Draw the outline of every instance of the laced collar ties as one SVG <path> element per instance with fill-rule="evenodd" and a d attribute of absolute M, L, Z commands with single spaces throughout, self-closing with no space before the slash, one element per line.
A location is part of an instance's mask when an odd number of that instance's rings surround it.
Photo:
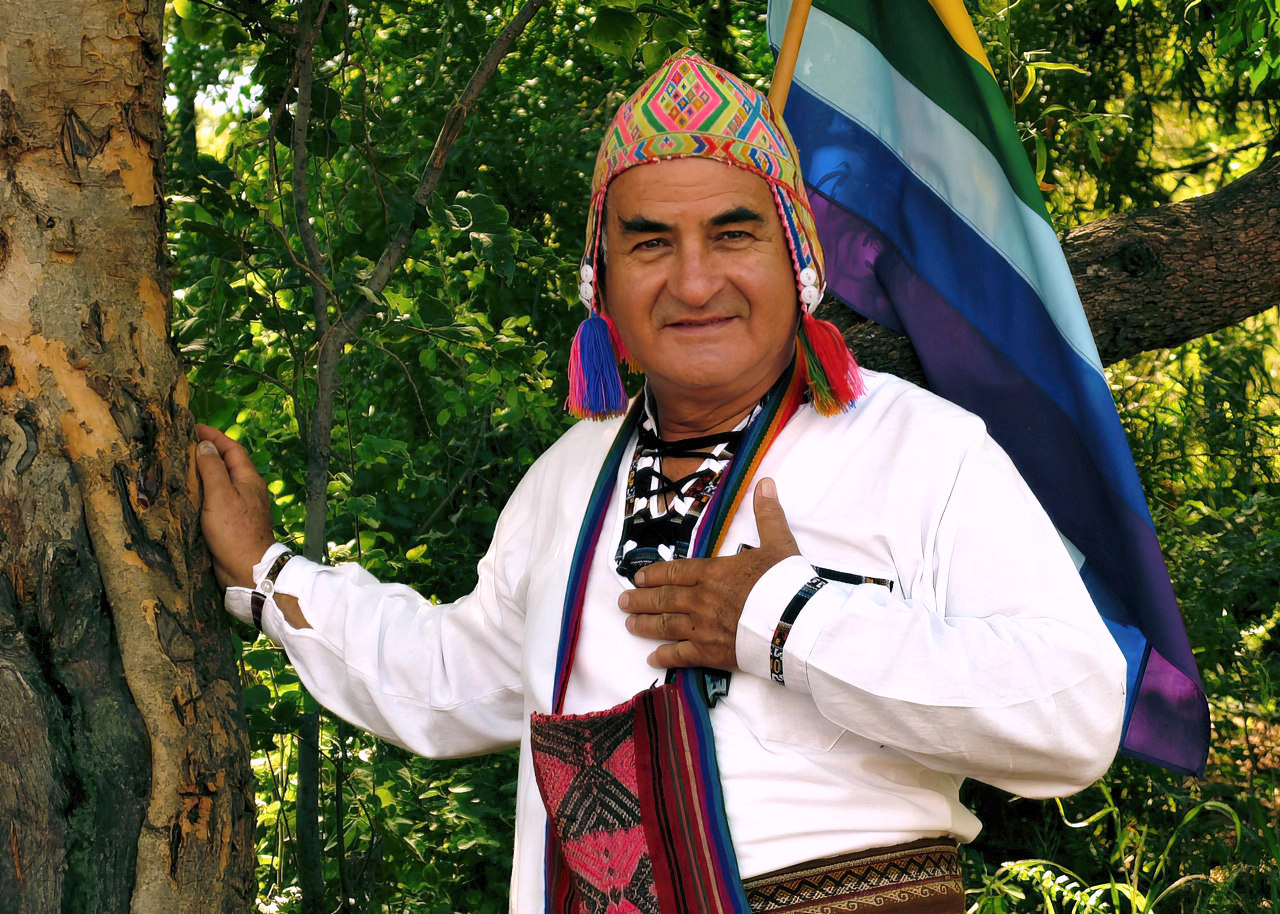
<path fill-rule="evenodd" d="M 646 393 L 645 408 L 627 482 L 625 513 L 622 536 L 616 554 L 617 572 L 632 581 L 638 569 L 653 563 L 687 557 L 694 530 L 703 510 L 717 490 L 723 473 L 739 446 L 744 430 L 761 409 L 759 405 L 733 430 L 668 442 L 659 436 L 652 398 Z M 662 469 L 664 459 L 700 458 L 702 462 L 695 471 L 678 479 L 669 478 Z"/>

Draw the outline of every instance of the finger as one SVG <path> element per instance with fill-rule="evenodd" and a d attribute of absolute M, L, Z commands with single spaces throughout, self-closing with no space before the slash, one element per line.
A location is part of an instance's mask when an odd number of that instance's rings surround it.
<path fill-rule="evenodd" d="M 619 595 L 618 606 L 628 613 L 650 615 L 684 611 L 678 605 L 678 597 L 682 591 L 669 587 L 654 587 L 642 589 L 625 590 Z"/>
<path fill-rule="evenodd" d="M 647 658 L 647 662 L 651 668 L 662 669 L 687 668 L 702 666 L 713 666 L 721 668 L 709 658 L 705 656 L 697 645 L 689 641 L 677 641 L 672 643 L 661 645 Z"/>
<path fill-rule="evenodd" d="M 224 463 L 232 484 L 237 485 L 246 482 L 261 482 L 261 476 L 244 447 L 226 435 L 219 432 L 218 437 L 212 440 L 218 451 L 221 458 Z"/>
<path fill-rule="evenodd" d="M 696 559 L 679 559 L 674 561 L 657 562 L 639 569 L 635 575 L 634 582 L 637 587 L 652 588 L 667 586 L 694 586 L 700 579 L 699 566 L 704 560 Z"/>
<path fill-rule="evenodd" d="M 216 501 L 232 490 L 232 484 L 226 467 L 214 443 L 207 438 L 201 440 L 196 447 L 196 456 L 197 468 L 204 486 L 205 494 L 204 502 L 206 506 L 212 501 Z"/>
<path fill-rule="evenodd" d="M 651 640 L 674 641 L 690 638 L 695 632 L 696 626 L 687 615 L 668 613 L 656 613 L 652 614 L 632 614 L 627 617 L 626 628 L 631 634 Z"/>
<path fill-rule="evenodd" d="M 202 441 L 208 441 L 214 444 L 220 453 L 236 443 L 219 428 L 198 422 L 195 426 L 196 437 Z"/>
<path fill-rule="evenodd" d="M 799 550 L 791 531 L 779 499 L 774 481 L 770 478 L 765 478 L 755 487 L 753 505 L 762 549 L 768 547 L 789 555 L 799 555 Z"/>

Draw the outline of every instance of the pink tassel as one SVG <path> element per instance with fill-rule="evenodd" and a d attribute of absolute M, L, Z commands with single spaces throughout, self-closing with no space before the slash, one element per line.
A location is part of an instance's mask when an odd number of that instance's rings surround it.
<path fill-rule="evenodd" d="M 803 315 L 800 336 L 804 365 L 813 404 L 821 416 L 833 416 L 849 408 L 864 390 L 858 367 L 838 329 L 829 322 L 816 319 L 806 311 Z"/>

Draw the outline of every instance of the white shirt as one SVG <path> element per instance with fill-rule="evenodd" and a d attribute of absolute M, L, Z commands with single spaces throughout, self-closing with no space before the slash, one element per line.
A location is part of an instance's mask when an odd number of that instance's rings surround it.
<path fill-rule="evenodd" d="M 1102 775 L 1117 749 L 1124 706 L 1125 665 L 1048 518 L 978 418 L 893 376 L 865 371 L 866 392 L 850 412 L 828 419 L 803 406 L 764 456 L 757 478 L 772 477 L 802 555 L 775 565 L 752 589 L 738 628 L 738 664 L 729 693 L 711 712 L 730 831 L 744 879 L 806 860 L 944 834 L 969 841 L 981 825 L 957 799 L 961 781 L 971 776 L 1022 795 L 1040 797 L 1074 793 Z M 292 629 L 270 602 L 262 620 L 265 632 L 284 646 L 303 681 L 321 703 L 350 721 L 410 750 L 434 757 L 456 757 L 521 746 L 511 910 L 541 912 L 544 817 L 528 753 L 529 713 L 549 711 L 566 580 L 591 487 L 621 420 L 574 425 L 526 474 L 500 517 L 474 591 L 454 604 L 432 605 L 407 587 L 379 583 L 355 564 L 326 568 L 296 557 L 279 573 L 277 590 L 295 595 L 313 629 Z M 584 618 L 564 711 L 576 713 L 611 708 L 662 677 L 644 662 L 654 645 L 626 632 L 616 598 L 628 584 L 614 569 L 629 458 L 624 458 L 589 575 Z M 831 582 L 810 599 L 791 629 L 783 657 L 786 686 L 769 679 L 769 644 L 781 614 L 814 566 L 893 581 L 895 586 Z M 722 555 L 759 542 L 749 498 L 728 529 Z M 282 547 L 276 546 L 255 570 L 256 581 Z"/>

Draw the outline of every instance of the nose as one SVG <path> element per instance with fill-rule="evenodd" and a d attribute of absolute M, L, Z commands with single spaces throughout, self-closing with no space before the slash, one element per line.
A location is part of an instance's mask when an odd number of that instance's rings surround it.
<path fill-rule="evenodd" d="M 679 247 L 672 258 L 671 269 L 667 283 L 669 291 L 686 306 L 701 308 L 711 301 L 724 285 L 725 281 L 724 273 L 713 253 L 703 245 L 687 244 Z"/>

